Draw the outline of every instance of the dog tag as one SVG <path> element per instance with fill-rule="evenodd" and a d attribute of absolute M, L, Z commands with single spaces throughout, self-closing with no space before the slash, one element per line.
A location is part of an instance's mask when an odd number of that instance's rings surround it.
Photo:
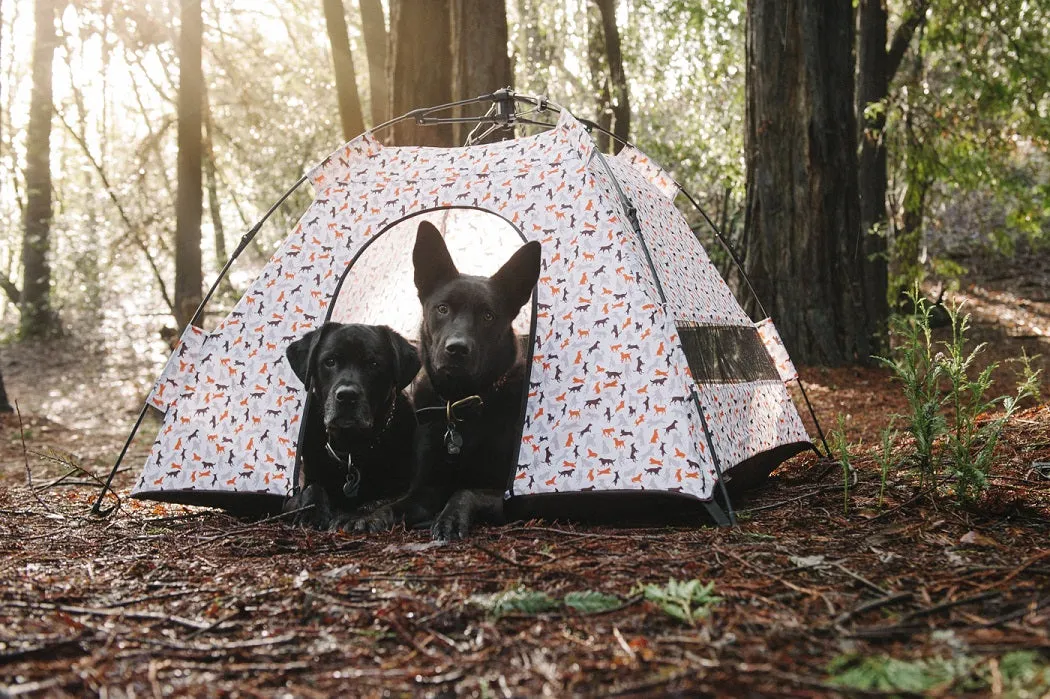
<path fill-rule="evenodd" d="M 347 477 L 343 487 L 344 495 L 349 499 L 357 498 L 361 481 L 361 475 L 359 470 L 355 467 L 348 465 Z"/>
<path fill-rule="evenodd" d="M 455 456 L 460 454 L 463 443 L 463 437 L 451 426 L 449 426 L 446 432 L 444 439 L 447 452 L 450 456 Z"/>

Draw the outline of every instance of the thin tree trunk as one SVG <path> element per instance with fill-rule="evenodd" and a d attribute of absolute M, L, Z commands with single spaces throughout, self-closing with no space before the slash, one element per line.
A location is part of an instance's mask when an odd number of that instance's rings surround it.
<path fill-rule="evenodd" d="M 202 180 L 202 104 L 203 79 L 201 57 L 202 33 L 201 0 L 182 0 L 179 42 L 178 151 L 177 172 L 178 176 L 175 249 L 175 318 L 180 329 L 188 325 L 201 301 L 203 280 L 201 260 Z"/>
<path fill-rule="evenodd" d="M 889 312 L 888 297 L 888 217 L 886 205 L 888 168 L 884 134 L 886 123 L 886 104 L 891 84 L 910 41 L 925 12 L 926 0 L 917 1 L 895 33 L 892 44 L 888 46 L 888 14 L 883 0 L 860 0 L 858 11 L 857 62 L 857 120 L 860 125 L 858 167 L 861 230 L 864 235 L 864 283 L 867 312 L 879 330 L 876 336 L 878 346 L 882 345 Z"/>
<path fill-rule="evenodd" d="M 208 202 L 210 218 L 213 230 L 213 240 L 215 251 L 216 273 L 220 272 L 228 259 L 223 222 L 221 212 L 221 207 L 218 196 L 218 180 L 213 145 L 213 130 L 209 94 L 206 86 L 202 86 L 203 134 L 203 157 L 205 185 L 208 193 Z M 232 292 L 232 285 L 227 275 L 220 282 L 220 288 L 225 292 Z"/>
<path fill-rule="evenodd" d="M 468 99 L 512 85 L 513 80 L 508 52 L 508 32 L 505 0 L 451 0 L 452 72 L 452 100 Z M 456 143 L 462 144 L 475 126 L 471 124 L 457 124 L 454 137 Z M 507 130 L 499 130 L 479 142 L 491 142 L 501 140 L 511 135 Z M 469 115 L 488 108 L 486 103 L 473 109 L 464 109 L 461 114 Z"/>
<path fill-rule="evenodd" d="M 391 0 L 391 25 L 389 51 L 392 113 L 395 117 L 416 108 L 437 106 L 451 101 L 450 0 Z M 454 145 L 453 133 L 450 125 L 419 126 L 412 120 L 404 120 L 393 128 L 392 141 L 399 145 L 420 145 L 449 147 Z"/>
<path fill-rule="evenodd" d="M 323 5 L 328 36 L 331 46 L 339 108 L 344 140 L 349 140 L 364 132 L 363 117 L 356 82 L 356 75 L 350 49 L 344 8 L 342 0 L 323 0 Z"/>
<path fill-rule="evenodd" d="M 611 107 L 613 114 L 613 132 L 619 141 L 613 144 L 613 152 L 619 152 L 624 142 L 628 140 L 630 132 L 630 107 L 627 80 L 624 71 L 619 30 L 616 24 L 616 0 L 595 0 L 600 11 L 611 83 Z"/>
<path fill-rule="evenodd" d="M 748 0 L 746 61 L 747 271 L 766 310 L 776 322 L 787 348 L 800 363 L 836 365 L 870 361 L 874 325 L 866 310 L 862 282 L 863 257 L 857 187 L 857 134 L 854 108 L 853 55 L 854 25 L 850 0 Z"/>
<path fill-rule="evenodd" d="M 595 6 L 587 5 L 588 47 L 588 65 L 595 104 L 596 122 L 604 131 L 611 131 L 612 127 L 611 95 L 609 88 L 609 78 L 605 57 L 605 40 L 600 10 Z M 607 154 L 610 150 L 610 138 L 608 134 L 598 130 L 594 135 L 594 139 L 600 151 Z"/>
<path fill-rule="evenodd" d="M 26 185 L 26 202 L 22 256 L 23 260 L 23 282 L 20 307 L 21 315 L 21 334 L 26 337 L 43 337 L 58 329 L 58 323 L 50 305 L 51 270 L 48 258 L 50 247 L 50 227 L 52 216 L 50 158 L 51 123 L 53 114 L 52 95 L 52 68 L 56 39 L 54 22 L 55 8 L 52 0 L 35 0 L 35 30 L 29 122 L 27 130 L 25 179 Z"/>
<path fill-rule="evenodd" d="M 359 4 L 362 23 L 362 29 L 369 72 L 369 85 L 372 121 L 373 127 L 383 123 L 391 118 L 390 109 L 390 94 L 388 80 L 388 42 L 386 24 L 383 8 L 380 0 L 360 0 Z"/>
<path fill-rule="evenodd" d="M 13 412 L 13 408 L 9 401 L 3 380 L 2 370 L 2 366 L 0 366 L 0 413 L 8 413 Z"/>

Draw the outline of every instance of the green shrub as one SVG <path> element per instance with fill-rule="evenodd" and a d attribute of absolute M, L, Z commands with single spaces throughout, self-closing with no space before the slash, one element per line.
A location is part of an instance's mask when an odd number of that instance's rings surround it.
<path fill-rule="evenodd" d="M 912 459 L 920 474 L 920 488 L 928 484 L 937 492 L 940 460 L 947 461 L 949 474 L 955 479 L 955 497 L 964 504 L 977 500 L 987 487 L 987 476 L 998 441 L 1007 422 L 1025 398 L 1038 396 L 1039 372 L 1032 369 L 1028 356 L 1021 357 L 1022 370 L 1015 394 L 988 398 L 993 372 L 1000 366 L 994 361 L 978 372 L 975 365 L 986 347 L 983 342 L 967 353 L 965 346 L 970 327 L 970 315 L 962 313 L 959 306 L 947 309 L 951 325 L 951 339 L 936 346 L 931 337 L 930 317 L 933 306 L 916 288 L 909 294 L 914 310 L 913 314 L 891 318 L 891 334 L 896 341 L 890 358 L 877 357 L 902 385 L 908 405 L 908 415 L 900 416 L 914 441 Z M 883 490 L 896 436 L 891 427 L 883 436 L 883 452 L 877 457 L 883 470 Z M 980 423 L 980 415 L 1001 408 L 1001 412 L 992 419 Z"/>

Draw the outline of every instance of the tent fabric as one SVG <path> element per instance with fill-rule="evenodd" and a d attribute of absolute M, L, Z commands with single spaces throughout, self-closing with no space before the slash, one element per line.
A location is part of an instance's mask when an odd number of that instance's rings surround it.
<path fill-rule="evenodd" d="M 710 501 L 720 472 L 731 479 L 733 466 L 789 445 L 808 445 L 806 433 L 755 327 L 738 304 L 672 201 L 678 185 L 663 171 L 633 147 L 610 159 L 598 153 L 587 131 L 565 111 L 555 128 L 535 136 L 464 148 L 384 147 L 369 133 L 345 144 L 309 174 L 316 198 L 258 278 L 230 314 L 210 332 L 183 336 L 182 359 L 165 367 L 165 418 L 134 496 L 164 500 L 215 503 L 215 494 L 284 496 L 292 490 L 306 393 L 284 359 L 286 345 L 331 318 L 408 325 L 418 305 L 410 285 L 406 293 L 405 244 L 396 231 L 413 231 L 421 215 L 432 221 L 448 212 L 479 210 L 500 217 L 516 248 L 525 239 L 542 243 L 542 267 L 532 306 L 533 333 L 526 359 L 528 382 L 519 455 L 509 474 L 508 497 L 594 491 L 668 491 Z M 706 359 L 694 350 L 720 338 L 718 372 L 705 371 L 703 383 L 693 380 Z"/>

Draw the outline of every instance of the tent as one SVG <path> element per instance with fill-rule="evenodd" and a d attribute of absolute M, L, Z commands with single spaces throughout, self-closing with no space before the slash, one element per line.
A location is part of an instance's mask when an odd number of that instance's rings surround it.
<path fill-rule="evenodd" d="M 313 202 L 229 315 L 209 331 L 189 326 L 146 400 L 163 414 L 163 424 L 132 495 L 139 498 L 232 508 L 272 506 L 296 488 L 306 391 L 283 358 L 287 344 L 329 319 L 384 323 L 410 334 L 418 316 L 407 253 L 420 216 L 437 219 L 483 213 L 499 226 L 479 225 L 463 250 L 484 247 L 488 229 L 507 230 L 514 247 L 529 239 L 542 242 L 542 274 L 522 324 L 529 390 L 523 398 L 521 443 L 516 464 L 508 464 L 507 505 L 516 513 L 544 512 L 546 506 L 593 499 L 639 499 L 655 507 L 658 498 L 702 506 L 719 523 L 733 518 L 727 485 L 759 481 L 785 459 L 812 446 L 784 382 L 798 378 L 771 322 L 754 323 L 743 311 L 673 201 L 681 189 L 665 171 L 630 145 L 614 156 L 601 154 L 583 123 L 563 109 L 556 123 L 537 135 L 461 148 L 386 147 L 370 132 L 344 144 L 305 176 L 314 188 Z M 503 91 L 490 95 L 497 107 L 492 123 L 507 122 L 506 101 L 526 101 L 550 110 L 549 103 Z M 409 114 L 424 123 L 428 114 Z"/>

